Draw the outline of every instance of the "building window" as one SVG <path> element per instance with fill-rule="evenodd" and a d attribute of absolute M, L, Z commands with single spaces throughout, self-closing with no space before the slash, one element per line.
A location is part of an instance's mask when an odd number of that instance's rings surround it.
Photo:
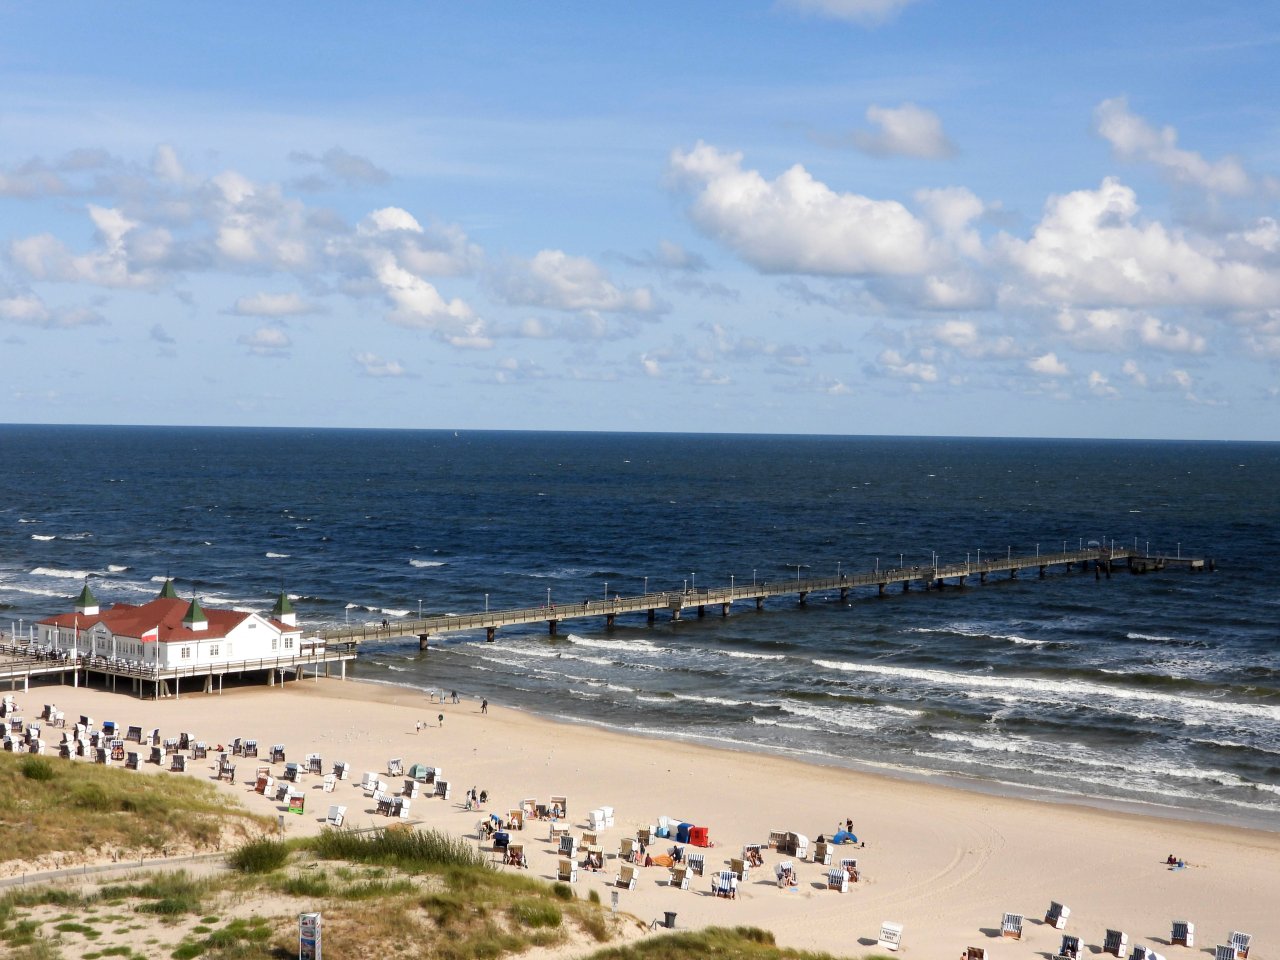
<path fill-rule="evenodd" d="M 219 654 L 219 645 L 212 645 L 209 650 L 210 657 L 217 657 Z"/>
<path fill-rule="evenodd" d="M 293 637 L 287 637 L 284 641 L 285 649 L 293 649 Z"/>
<path fill-rule="evenodd" d="M 273 636 L 271 643 L 271 649 L 273 652 L 278 650 L 279 639 L 274 637 Z"/>
<path fill-rule="evenodd" d="M 190 658 L 190 647 L 183 646 L 180 650 L 180 658 L 185 660 Z"/>

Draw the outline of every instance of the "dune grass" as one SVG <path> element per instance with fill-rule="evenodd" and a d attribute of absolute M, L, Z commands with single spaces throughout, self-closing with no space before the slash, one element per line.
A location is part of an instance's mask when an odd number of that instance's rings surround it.
<path fill-rule="evenodd" d="M 646 939 L 629 945 L 604 949 L 591 954 L 586 960 L 690 960 L 707 957 L 723 960 L 836 960 L 829 954 L 795 950 L 776 946 L 773 934 L 762 929 L 749 927 L 719 928 L 714 927 Z M 875 956 L 867 960 L 888 960 L 888 958 Z"/>

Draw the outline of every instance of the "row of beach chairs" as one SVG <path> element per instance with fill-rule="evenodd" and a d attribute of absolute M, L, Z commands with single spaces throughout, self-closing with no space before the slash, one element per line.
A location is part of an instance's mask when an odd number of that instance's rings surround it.
<path fill-rule="evenodd" d="M 1234 930 L 1226 943 L 1215 946 L 1215 960 L 1247 960 L 1253 935 Z M 1101 951 L 1123 960 L 1129 952 L 1129 935 L 1122 930 L 1106 929 Z M 1170 945 L 1192 947 L 1195 942 L 1195 924 L 1185 920 L 1176 920 L 1171 923 Z M 1079 937 L 1064 934 L 1058 954 L 1054 955 L 1054 960 L 1080 960 L 1083 945 Z M 1001 937 L 1021 940 L 1024 919 L 1021 914 L 1005 913 L 1001 921 Z M 1046 912 L 1045 924 L 1060 930 L 1065 928 L 1071 909 L 1054 900 Z M 1129 960 L 1164 960 L 1163 956 L 1143 945 L 1134 945 Z"/>

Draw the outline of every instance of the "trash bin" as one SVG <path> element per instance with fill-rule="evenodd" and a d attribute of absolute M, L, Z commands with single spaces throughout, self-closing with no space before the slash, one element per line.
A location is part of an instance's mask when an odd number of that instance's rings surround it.
<path fill-rule="evenodd" d="M 665 920 L 664 923 L 665 928 L 670 929 L 675 929 L 677 912 L 664 911 Z"/>

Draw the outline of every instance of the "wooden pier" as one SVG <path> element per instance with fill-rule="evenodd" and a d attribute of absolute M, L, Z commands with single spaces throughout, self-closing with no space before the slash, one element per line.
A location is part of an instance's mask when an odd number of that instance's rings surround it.
<path fill-rule="evenodd" d="M 880 596 L 896 585 L 903 591 L 961 588 L 974 579 L 983 584 L 992 576 L 1016 577 L 1028 571 L 1043 579 L 1052 567 L 1077 568 L 1100 579 L 1122 569 L 1141 574 L 1177 566 L 1195 572 L 1216 569 L 1212 558 L 1152 556 L 1125 548 L 1108 549 L 1104 547 L 956 563 L 881 569 L 829 577 L 789 579 L 667 591 L 565 604 L 553 603 L 536 606 L 402 620 L 392 624 L 322 630 L 317 635 L 327 643 L 365 643 L 415 636 L 425 651 L 431 637 L 450 633 L 485 630 L 488 641 L 493 641 L 498 628 L 544 622 L 553 637 L 563 621 L 600 619 L 611 628 L 619 615 L 642 614 L 652 623 L 661 611 L 678 622 L 689 609 L 704 617 L 708 609 L 718 609 L 721 616 L 728 616 L 734 603 L 752 602 L 760 610 L 766 599 L 793 595 L 804 606 L 811 594 L 835 595 L 844 603 L 852 590 L 874 590 Z"/>

